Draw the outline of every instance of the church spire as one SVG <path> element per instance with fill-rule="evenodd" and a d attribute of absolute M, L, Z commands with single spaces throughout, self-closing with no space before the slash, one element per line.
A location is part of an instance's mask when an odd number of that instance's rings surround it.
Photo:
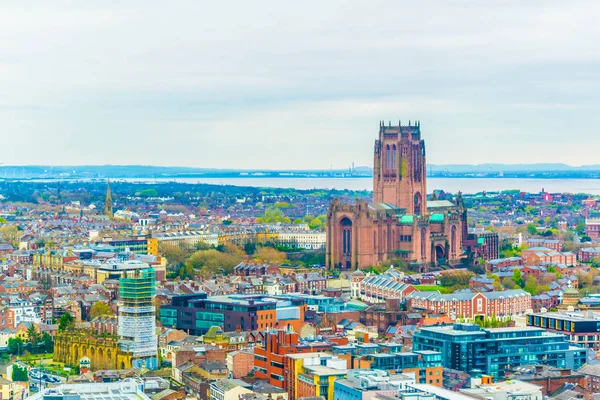
<path fill-rule="evenodd" d="M 111 191 L 110 186 L 110 182 L 107 178 L 107 186 L 105 203 L 104 214 L 110 218 L 113 218 L 113 205 Z"/>

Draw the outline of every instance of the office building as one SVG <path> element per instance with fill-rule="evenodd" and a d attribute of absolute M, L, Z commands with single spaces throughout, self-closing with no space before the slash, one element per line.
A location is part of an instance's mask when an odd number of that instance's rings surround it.
<path fill-rule="evenodd" d="M 429 350 L 443 353 L 443 367 L 470 373 L 479 370 L 495 379 L 502 378 L 507 370 L 523 365 L 532 364 L 542 364 L 562 368 L 578 369 L 586 362 L 586 349 L 579 347 L 575 347 L 568 342 L 564 335 L 533 327 L 513 328 L 489 328 L 485 329 L 473 324 L 456 324 L 452 325 L 423 327 L 416 331 L 413 338 L 413 351 Z"/>
<path fill-rule="evenodd" d="M 284 357 L 284 386 L 288 392 L 289 400 L 294 400 L 305 397 L 317 397 L 321 396 L 328 400 L 334 400 L 334 383 L 337 379 L 346 377 L 347 372 L 345 360 L 340 359 L 330 354 L 318 352 L 318 353 L 289 354 Z"/>
<path fill-rule="evenodd" d="M 590 348 L 596 351 L 600 351 L 600 314 L 589 310 L 585 312 L 576 312 L 572 311 L 564 312 L 545 312 L 529 314 L 526 317 L 526 322 L 528 326 L 543 328 L 547 330 L 564 334 L 569 342 L 574 345 L 578 345 L 586 348 Z"/>
<path fill-rule="evenodd" d="M 336 342 L 322 340 L 304 341 L 300 340 L 298 333 L 281 330 L 271 330 L 263 333 L 264 337 L 262 345 L 257 345 L 254 349 L 254 353 L 255 377 L 268 382 L 274 386 L 286 389 L 285 374 L 285 356 L 292 354 L 301 354 L 310 353 L 327 352 L 331 350 L 333 346 L 347 344 L 348 340 L 344 337 L 336 338 Z M 348 364 L 343 359 L 345 367 Z"/>
<path fill-rule="evenodd" d="M 230 332 L 238 329 L 242 331 L 265 329 L 288 328 L 298 329 L 300 324 L 304 322 L 306 311 L 305 299 L 298 297 L 271 297 L 263 295 L 226 295 L 209 297 L 204 293 L 196 293 L 196 294 L 173 296 L 171 305 L 161 306 L 160 314 L 161 322 L 165 327 L 170 327 L 185 331 L 192 335 L 204 335 L 212 326 L 221 326 L 225 332 Z"/>

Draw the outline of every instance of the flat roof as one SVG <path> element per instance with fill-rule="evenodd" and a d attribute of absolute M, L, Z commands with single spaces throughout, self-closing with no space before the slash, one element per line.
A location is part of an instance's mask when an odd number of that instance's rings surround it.
<path fill-rule="evenodd" d="M 305 369 L 308 370 L 312 371 L 314 374 L 319 375 L 343 375 L 347 374 L 347 370 L 345 369 L 337 369 L 325 366 L 319 365 L 315 365 L 317 366 L 304 366 Z"/>
<path fill-rule="evenodd" d="M 426 384 L 407 384 L 407 387 L 413 388 L 419 391 L 433 394 L 439 398 L 449 400 L 473 400 L 473 397 L 465 395 L 432 385 Z"/>
<path fill-rule="evenodd" d="M 569 313 L 560 312 L 547 312 L 545 313 L 532 313 L 527 315 L 539 317 L 544 317 L 561 320 L 570 321 L 596 322 L 600 321 L 600 315 L 594 313 L 592 317 L 588 317 L 586 313 L 568 312 Z"/>
<path fill-rule="evenodd" d="M 286 356 L 291 358 L 294 359 L 303 359 L 319 357 L 324 358 L 334 358 L 331 354 L 323 352 L 313 352 L 311 353 L 287 354 Z"/>

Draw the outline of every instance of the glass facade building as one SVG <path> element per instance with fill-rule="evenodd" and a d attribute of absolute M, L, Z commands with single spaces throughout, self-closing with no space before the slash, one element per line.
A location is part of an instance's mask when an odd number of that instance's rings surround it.
<path fill-rule="evenodd" d="M 220 326 L 227 332 L 234 331 L 238 328 L 243 331 L 276 326 L 276 301 L 260 295 L 248 295 L 208 296 L 204 293 L 174 296 L 171 305 L 160 306 L 160 319 L 163 326 L 183 330 L 193 335 L 204 335 L 212 326 Z"/>
<path fill-rule="evenodd" d="M 496 378 L 502 378 L 506 370 L 529 364 L 543 364 L 559 368 L 579 369 L 586 361 L 586 350 L 580 347 L 572 346 L 562 334 L 549 332 L 543 329 L 530 327 L 498 328 L 484 329 L 472 324 L 454 324 L 456 325 L 423 327 L 415 332 L 413 339 L 413 347 L 414 351 L 428 350 L 441 352 L 444 356 L 443 361 L 443 367 L 460 370 L 469 373 L 474 370 L 479 370 Z"/>

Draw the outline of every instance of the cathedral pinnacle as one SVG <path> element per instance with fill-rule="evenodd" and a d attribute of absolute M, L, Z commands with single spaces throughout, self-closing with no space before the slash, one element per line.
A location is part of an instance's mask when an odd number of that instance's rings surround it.
<path fill-rule="evenodd" d="M 105 202 L 104 214 L 110 218 L 113 218 L 113 205 L 111 191 L 110 186 L 110 182 L 107 178 L 107 186 Z"/>

